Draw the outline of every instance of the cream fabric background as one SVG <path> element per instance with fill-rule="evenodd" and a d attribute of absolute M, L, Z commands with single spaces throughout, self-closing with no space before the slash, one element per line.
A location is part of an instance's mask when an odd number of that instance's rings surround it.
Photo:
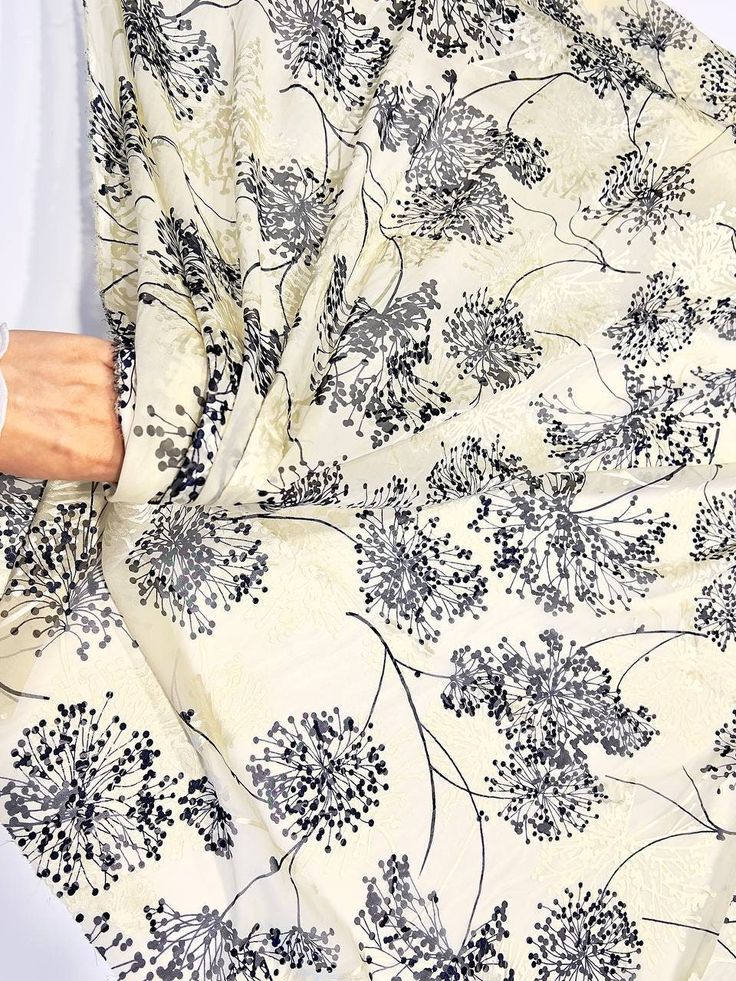
<path fill-rule="evenodd" d="M 104 335 L 94 282 L 92 231 L 84 126 L 84 73 L 79 0 L 5 0 L 0 9 L 0 112 L 13 141 L 0 160 L 0 206 L 5 234 L 0 237 L 0 261 L 4 306 L 0 313 L 12 328 L 79 330 Z M 109 975 L 89 945 L 85 944 L 65 909 L 34 876 L 17 850 L 4 836 L 0 840 L 0 940 L 4 976 L 19 981 L 104 981 Z M 731 0 L 668 0 L 715 40 L 736 49 L 736 8 Z M 38 290 L 33 272 L 42 265 L 47 289 Z"/>

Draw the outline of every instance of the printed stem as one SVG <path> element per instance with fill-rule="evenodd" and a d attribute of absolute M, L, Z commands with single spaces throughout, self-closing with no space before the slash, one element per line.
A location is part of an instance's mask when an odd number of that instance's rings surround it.
<path fill-rule="evenodd" d="M 268 513 L 253 513 L 245 516 L 249 520 L 266 520 L 289 521 L 301 521 L 319 524 L 338 532 L 349 540 L 354 544 L 355 540 L 347 532 L 323 519 L 314 517 Z"/>
<path fill-rule="evenodd" d="M 240 890 L 235 895 L 231 901 L 221 912 L 221 918 L 224 919 L 225 915 L 229 912 L 243 895 L 257 882 L 271 877 L 279 872 L 283 864 L 289 856 L 294 856 L 302 846 L 306 839 L 302 839 L 293 846 L 279 859 L 272 858 L 272 865 L 268 872 L 261 873 L 255 876 Z"/>
<path fill-rule="evenodd" d="M 676 635 L 667 637 L 660 641 L 634 660 L 624 671 L 621 675 L 616 686 L 616 690 L 620 691 L 621 685 L 624 679 L 635 666 L 642 661 L 647 660 L 655 651 L 681 636 L 681 633 Z"/>
<path fill-rule="evenodd" d="M 461 99 L 466 100 L 489 89 L 503 85 L 527 81 L 536 82 L 551 81 L 566 76 L 571 78 L 576 81 L 579 81 L 578 77 L 573 73 L 569 71 L 563 71 L 554 73 L 550 75 L 538 76 L 518 76 L 512 72 L 508 78 L 485 84 L 471 91 L 460 97 Z"/>
<path fill-rule="evenodd" d="M 50 700 L 50 696 L 27 692 L 17 690 L 1 682 L 0 683 L 0 690 L 4 692 L 11 698 L 24 698 L 40 700 Z"/>
<path fill-rule="evenodd" d="M 229 765 L 222 752 L 213 740 L 205 733 L 194 725 L 192 723 L 185 713 L 180 712 L 179 717 L 185 726 L 205 740 L 215 751 L 225 764 L 229 772 L 238 785 L 244 790 L 254 799 L 264 804 L 268 803 L 245 784 Z"/>
<path fill-rule="evenodd" d="M 212 6 L 221 9 L 228 9 L 239 5 L 243 0 L 232 0 L 232 2 L 226 3 L 217 2 L 217 0 L 191 0 L 188 6 L 176 14 L 168 15 L 163 19 L 172 20 L 177 20 L 184 17 L 197 8 L 207 6 Z"/>
<path fill-rule="evenodd" d="M 431 813 L 428 840 L 420 871 L 423 870 L 430 852 L 434 837 L 437 807 L 436 798 L 436 788 L 434 778 L 434 771 L 425 734 L 425 728 L 420 718 L 410 690 L 399 665 L 387 643 L 377 629 L 361 614 L 348 610 L 345 615 L 355 619 L 362 623 L 374 634 L 381 644 L 385 655 L 392 664 L 404 691 L 411 711 L 414 718 L 419 736 L 423 749 L 428 772 L 431 798 Z"/>
<path fill-rule="evenodd" d="M 574 512 L 576 514 L 587 514 L 593 512 L 616 502 L 627 497 L 637 496 L 643 490 L 653 486 L 663 481 L 670 480 L 685 468 L 686 464 L 680 464 L 668 473 L 644 484 L 633 490 L 627 491 L 617 495 L 597 505 L 592 506 L 583 510 Z"/>
<path fill-rule="evenodd" d="M 507 121 L 506 125 L 506 129 L 509 130 L 514 116 L 521 110 L 524 105 L 531 104 L 534 98 L 561 76 L 562 75 L 554 75 L 522 100 L 512 112 Z"/>
<path fill-rule="evenodd" d="M 485 840 L 483 832 L 481 815 L 466 780 L 460 769 L 450 754 L 441 742 L 427 727 L 423 725 L 424 730 L 436 744 L 448 760 L 462 782 L 463 788 L 469 796 L 475 815 L 479 833 L 480 849 L 480 869 L 476 893 L 469 913 L 466 930 L 463 939 L 463 946 L 472 930 L 472 923 L 480 900 L 485 874 L 486 857 Z"/>

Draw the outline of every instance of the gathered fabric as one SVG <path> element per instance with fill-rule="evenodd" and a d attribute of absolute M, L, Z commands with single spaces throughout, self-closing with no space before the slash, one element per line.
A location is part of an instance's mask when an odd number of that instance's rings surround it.
<path fill-rule="evenodd" d="M 0 816 L 25 858 L 69 908 L 115 979 L 207 981 L 369 981 L 725 981 L 736 976 L 736 236 L 736 57 L 658 0 L 83 0 L 98 290 L 114 346 L 117 407 L 126 446 L 116 484 L 0 479 Z"/>

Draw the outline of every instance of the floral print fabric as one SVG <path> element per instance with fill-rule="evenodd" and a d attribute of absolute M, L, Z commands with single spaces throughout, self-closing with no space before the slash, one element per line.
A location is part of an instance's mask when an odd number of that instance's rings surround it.
<path fill-rule="evenodd" d="M 1 480 L 3 575 L 0 615 L 0 810 L 9 833 L 107 961 L 113 978 L 219 981 L 414 979 L 418 981 L 720 981 L 736 974 L 736 631 L 736 59 L 660 0 L 85 0 L 89 125 L 100 295 L 115 345 L 118 405 L 127 450 L 117 485 Z"/>

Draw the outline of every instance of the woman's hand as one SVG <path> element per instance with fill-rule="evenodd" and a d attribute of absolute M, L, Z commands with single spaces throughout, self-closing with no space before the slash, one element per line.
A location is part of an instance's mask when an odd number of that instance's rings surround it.
<path fill-rule="evenodd" d="M 70 333 L 23 330 L 10 330 L 7 350 L 0 363 L 8 391 L 6 420 L 0 436 L 0 472 L 31 479 L 85 480 L 115 482 L 118 478 L 123 458 L 124 444 L 116 413 L 112 346 L 109 341 Z"/>

